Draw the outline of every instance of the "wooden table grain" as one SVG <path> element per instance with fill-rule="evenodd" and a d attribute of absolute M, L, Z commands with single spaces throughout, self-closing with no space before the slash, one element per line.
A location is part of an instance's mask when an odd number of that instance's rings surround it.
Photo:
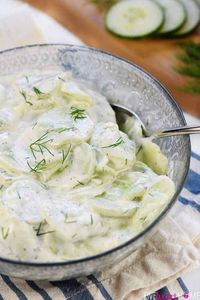
<path fill-rule="evenodd" d="M 200 95 L 196 95 L 183 92 L 177 87 L 185 85 L 187 78 L 176 73 L 174 67 L 177 63 L 176 54 L 178 50 L 176 44 L 186 40 L 191 40 L 200 42 L 200 28 L 194 33 L 186 38 L 172 39 L 151 38 L 140 40 L 128 40 L 117 37 L 105 30 L 103 23 L 103 14 L 97 9 L 95 5 L 90 4 L 88 0 L 23 0 L 26 2 L 43 11 L 67 28 L 80 38 L 87 45 L 105 50 L 121 56 L 139 65 L 156 77 L 171 93 L 175 97 L 177 101 L 184 110 L 200 117 Z"/>

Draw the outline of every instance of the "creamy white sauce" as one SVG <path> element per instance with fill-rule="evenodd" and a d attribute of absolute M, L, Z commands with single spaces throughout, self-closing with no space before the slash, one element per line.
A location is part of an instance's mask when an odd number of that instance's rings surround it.
<path fill-rule="evenodd" d="M 152 221 L 159 213 L 171 198 L 174 192 L 174 186 L 171 180 L 165 175 L 167 171 L 167 160 L 158 147 L 150 141 L 142 139 L 140 126 L 136 124 L 127 126 L 127 134 L 119 130 L 113 110 L 105 98 L 93 90 L 88 88 L 86 83 L 74 80 L 69 73 L 44 73 L 43 75 L 33 74 L 20 74 L 14 77 L 1 78 L 0 91 L 0 256 L 31 261 L 57 261 L 74 259 L 91 255 L 110 249 L 133 237 Z"/>

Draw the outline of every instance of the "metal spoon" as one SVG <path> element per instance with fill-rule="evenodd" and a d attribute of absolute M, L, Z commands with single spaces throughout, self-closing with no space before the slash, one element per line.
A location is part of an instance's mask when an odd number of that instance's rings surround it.
<path fill-rule="evenodd" d="M 147 130 L 144 124 L 136 113 L 120 105 L 116 104 L 111 104 L 112 107 L 115 112 L 117 122 L 120 128 L 120 126 L 126 121 L 127 117 L 128 116 L 138 120 L 141 125 L 144 137 L 149 137 L 160 138 L 172 136 L 181 135 L 196 134 L 200 134 L 200 126 L 195 127 L 185 126 L 176 128 L 172 128 L 153 133 Z"/>

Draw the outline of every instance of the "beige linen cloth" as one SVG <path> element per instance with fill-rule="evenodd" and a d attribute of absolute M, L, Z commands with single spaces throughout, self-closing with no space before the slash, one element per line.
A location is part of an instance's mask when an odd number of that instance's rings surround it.
<path fill-rule="evenodd" d="M 175 279 L 185 272 L 194 268 L 199 265 L 200 242 L 200 214 L 194 208 L 178 203 L 170 215 L 160 225 L 155 233 L 150 238 L 146 244 L 136 251 L 122 262 L 111 268 L 95 275 L 98 281 L 102 283 L 104 287 L 112 299 L 117 300 L 134 300 L 141 299 L 164 286 L 168 286 L 169 291 L 177 296 L 183 296 L 183 291 Z M 20 46 L 25 44 L 47 42 L 44 34 L 39 26 L 36 22 L 29 7 L 17 5 L 15 9 L 10 15 L 2 16 L 2 22 L 0 22 L 0 50 L 10 47 Z M 33 300 L 42 299 L 41 290 L 45 291 L 52 299 L 60 300 L 66 298 L 59 288 L 48 282 L 36 282 L 40 292 L 36 292 L 27 282 L 19 279 L 9 278 L 18 290 L 23 292 L 27 299 Z M 97 286 L 88 278 L 76 279 L 86 287 L 94 298 L 98 300 L 105 299 Z M 0 276 L 0 294 L 5 300 L 21 299 L 25 299 L 18 297 Z M 197 168 L 197 161 L 194 159 L 191 167 Z M 15 22 L 17 25 L 17 33 L 12 29 Z M 74 293 L 74 300 L 78 296 L 78 291 Z M 11 6 L 15 1 L 7 0 Z M 0 4 L 6 1 L 0 0 Z M 5 35 L 4 28 L 8 34 Z M 190 200 L 193 195 L 190 193 Z M 199 203 L 200 199 L 195 198 Z"/>

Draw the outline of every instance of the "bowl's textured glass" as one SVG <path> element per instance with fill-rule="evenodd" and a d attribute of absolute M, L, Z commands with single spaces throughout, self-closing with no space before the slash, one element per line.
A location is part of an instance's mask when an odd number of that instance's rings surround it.
<path fill-rule="evenodd" d="M 38 71 L 55 70 L 62 71 L 66 70 L 71 71 L 74 77 L 86 80 L 97 90 L 108 98 L 109 101 L 121 104 L 135 111 L 141 118 L 145 124 L 151 130 L 185 125 L 185 121 L 181 111 L 170 95 L 161 85 L 158 81 L 138 67 L 126 61 L 105 52 L 85 47 L 81 47 L 66 45 L 36 45 L 8 50 L 0 53 L 0 76 L 8 75 L 31 70 Z M 28 279 L 44 279 L 55 280 L 85 275 L 98 271 L 121 260 L 132 252 L 145 241 L 148 235 L 152 231 L 174 203 L 177 196 L 180 192 L 187 174 L 190 158 L 190 141 L 189 137 L 180 136 L 161 139 L 158 142 L 162 149 L 169 159 L 169 175 L 176 184 L 176 194 L 169 204 L 156 220 L 145 230 L 136 237 L 124 244 L 108 252 L 92 257 L 69 262 L 42 264 L 23 262 L 15 262 L 8 259 L 0 258 L 0 272 L 5 274 Z"/>

